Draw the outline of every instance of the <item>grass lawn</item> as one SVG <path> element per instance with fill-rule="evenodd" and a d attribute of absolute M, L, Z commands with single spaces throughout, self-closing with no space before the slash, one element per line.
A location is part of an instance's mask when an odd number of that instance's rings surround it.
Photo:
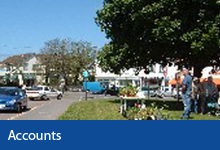
<path fill-rule="evenodd" d="M 121 115 L 118 112 L 119 108 L 119 104 L 118 103 L 114 103 L 114 99 L 113 101 L 101 100 L 93 100 L 91 101 L 86 101 L 88 102 L 83 101 L 78 103 L 72 104 L 65 113 L 58 118 L 60 120 L 124 120 L 127 118 L 125 118 Z"/>
<path fill-rule="evenodd" d="M 77 103 L 71 105 L 65 113 L 58 118 L 60 120 L 127 120 L 117 111 L 119 111 L 119 107 L 120 105 L 118 100 L 91 100 L 93 101 L 89 101 L 85 102 L 85 101 Z M 182 102 L 170 101 L 165 100 L 167 101 L 149 100 L 151 101 L 146 101 L 146 104 L 149 105 L 154 102 L 158 107 L 166 105 L 168 107 L 163 111 L 166 111 L 169 115 L 171 120 L 180 120 L 180 117 L 183 111 L 183 106 Z M 192 120 L 220 120 L 220 117 L 217 117 L 205 115 L 196 115 L 192 113 Z"/>

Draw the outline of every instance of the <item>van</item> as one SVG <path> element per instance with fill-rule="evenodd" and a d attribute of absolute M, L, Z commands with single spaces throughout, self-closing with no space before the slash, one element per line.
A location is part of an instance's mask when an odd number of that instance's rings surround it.
<path fill-rule="evenodd" d="M 104 93 L 105 89 L 104 84 L 100 82 L 86 82 L 88 83 L 84 82 L 83 83 L 83 88 L 84 92 L 86 89 L 88 92 L 101 94 Z"/>

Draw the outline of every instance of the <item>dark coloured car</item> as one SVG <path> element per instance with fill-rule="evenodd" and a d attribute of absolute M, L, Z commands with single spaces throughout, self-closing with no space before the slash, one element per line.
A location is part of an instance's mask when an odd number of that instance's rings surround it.
<path fill-rule="evenodd" d="M 107 89 L 106 88 L 105 95 L 118 96 L 119 94 L 120 88 L 116 87 L 111 87 L 113 88 Z"/>
<path fill-rule="evenodd" d="M 28 101 L 27 98 L 25 91 L 20 89 L 21 88 L 13 87 L 0 87 L 0 110 L 15 110 L 19 113 L 23 112 L 22 111 L 22 110 L 26 110 L 27 108 Z"/>

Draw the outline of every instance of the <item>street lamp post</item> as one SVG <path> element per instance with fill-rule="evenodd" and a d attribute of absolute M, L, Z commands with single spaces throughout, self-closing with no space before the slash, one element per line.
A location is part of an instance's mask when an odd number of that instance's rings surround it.
<path fill-rule="evenodd" d="M 88 97 L 87 89 L 88 87 L 87 82 L 89 81 L 87 81 L 89 76 L 89 72 L 88 71 L 84 71 L 83 74 L 84 79 L 85 77 L 85 101 L 87 101 Z"/>

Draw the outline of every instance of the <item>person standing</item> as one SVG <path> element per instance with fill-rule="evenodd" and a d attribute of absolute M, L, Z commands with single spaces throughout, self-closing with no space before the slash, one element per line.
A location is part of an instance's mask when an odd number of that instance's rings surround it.
<path fill-rule="evenodd" d="M 65 84 L 66 86 L 65 81 L 65 80 L 66 79 L 62 78 L 59 84 L 59 88 L 61 91 L 63 95 L 65 91 Z"/>
<path fill-rule="evenodd" d="M 184 111 L 182 117 L 182 119 L 188 119 L 190 118 L 191 104 L 192 87 L 192 78 L 189 73 L 188 69 L 186 69 L 184 68 L 182 72 L 184 76 L 184 78 L 182 84 L 182 91 L 183 97 Z"/>
<path fill-rule="evenodd" d="M 213 81 L 213 79 L 210 75 L 207 80 L 207 81 L 202 82 L 201 87 L 201 115 L 205 114 L 207 111 L 207 105 L 208 101 L 213 99 L 213 98 L 217 100 L 219 96 L 218 94 L 218 90 L 217 87 Z"/>
<path fill-rule="evenodd" d="M 192 84 L 192 103 L 191 103 L 193 107 L 192 106 L 192 110 L 194 110 L 194 113 L 197 114 L 198 114 L 198 109 L 199 95 L 199 90 L 200 82 L 198 78 L 196 77 L 194 77 Z"/>

